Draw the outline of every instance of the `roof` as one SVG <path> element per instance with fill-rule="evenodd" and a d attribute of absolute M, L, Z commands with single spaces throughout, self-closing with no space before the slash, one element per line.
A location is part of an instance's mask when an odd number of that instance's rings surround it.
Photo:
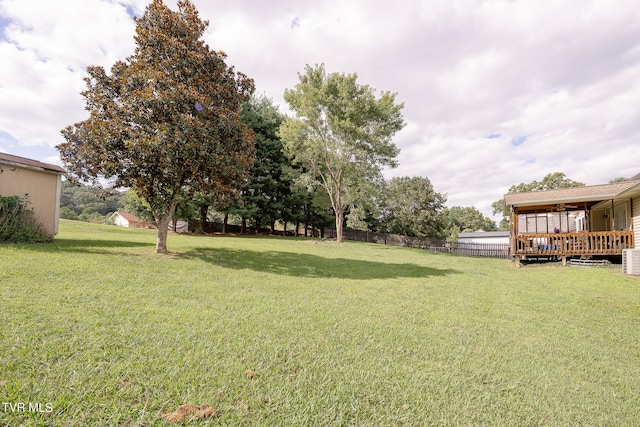
<path fill-rule="evenodd" d="M 48 172 L 62 174 L 67 172 L 61 167 L 56 165 L 45 163 L 35 160 L 31 159 L 0 152 L 0 162 L 29 168 L 43 171 Z"/>
<path fill-rule="evenodd" d="M 531 206 L 551 204 L 599 201 L 623 196 L 627 192 L 634 189 L 640 188 L 640 180 L 631 180 L 622 182 L 610 184 L 566 188 L 553 190 L 529 192 L 505 194 L 504 198 L 506 206 Z"/>
<path fill-rule="evenodd" d="M 510 231 L 478 231 L 476 232 L 460 232 L 458 236 L 460 238 L 468 238 L 483 237 L 487 238 L 494 237 L 496 238 L 501 237 L 510 237 Z"/>
<path fill-rule="evenodd" d="M 127 221 L 132 222 L 140 222 L 140 219 L 139 219 L 135 216 L 129 213 L 120 211 L 116 211 L 112 216 L 117 214 L 118 215 L 126 219 Z"/>

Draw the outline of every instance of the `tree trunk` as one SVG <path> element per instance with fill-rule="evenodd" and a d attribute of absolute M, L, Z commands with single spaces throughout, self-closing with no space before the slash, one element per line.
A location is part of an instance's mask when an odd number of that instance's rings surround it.
<path fill-rule="evenodd" d="M 336 220 L 336 243 L 342 243 L 343 239 L 343 228 L 344 222 L 345 208 L 342 203 L 341 198 L 341 187 L 337 182 L 334 188 L 335 194 L 331 197 L 330 197 Z"/>
<path fill-rule="evenodd" d="M 227 230 L 228 220 L 229 214 L 227 213 L 225 213 L 223 222 L 223 226 L 222 233 L 225 234 L 226 234 Z"/>
<path fill-rule="evenodd" d="M 205 204 L 201 204 L 200 207 L 200 227 L 202 232 L 205 232 L 207 219 L 208 209 L 209 205 Z"/>
<path fill-rule="evenodd" d="M 343 239 L 343 232 L 344 214 L 344 210 L 342 209 L 337 209 L 336 211 L 335 209 L 336 221 L 336 242 L 338 243 L 342 243 Z"/>
<path fill-rule="evenodd" d="M 168 228 L 171 221 L 172 213 L 168 213 L 161 217 L 156 217 L 156 221 L 158 233 L 157 234 L 157 239 L 155 253 L 168 253 L 167 246 L 167 242 Z"/>

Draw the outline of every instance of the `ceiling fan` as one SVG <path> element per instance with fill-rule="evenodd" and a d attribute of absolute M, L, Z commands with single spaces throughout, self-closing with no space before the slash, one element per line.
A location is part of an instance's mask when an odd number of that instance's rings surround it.
<path fill-rule="evenodd" d="M 576 209 L 579 207 L 576 205 L 569 205 L 562 203 L 556 205 L 558 211 L 565 211 L 567 208 L 572 209 Z"/>

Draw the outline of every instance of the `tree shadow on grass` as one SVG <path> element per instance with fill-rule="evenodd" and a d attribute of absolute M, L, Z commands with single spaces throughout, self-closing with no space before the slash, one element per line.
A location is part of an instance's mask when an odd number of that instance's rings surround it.
<path fill-rule="evenodd" d="M 180 254 L 178 258 L 193 259 L 198 259 L 221 267 L 242 270 L 248 269 L 256 271 L 289 276 L 312 278 L 330 278 L 359 280 L 386 279 L 406 277 L 414 278 L 460 274 L 460 271 L 451 269 L 440 269 L 405 263 L 388 263 L 342 258 L 328 258 L 315 255 L 273 251 L 259 251 L 213 248 L 196 248 L 195 250 Z"/>
<path fill-rule="evenodd" d="M 153 248 L 155 247 L 154 243 L 119 240 L 87 239 L 78 239 L 56 238 L 52 242 L 27 244 L 20 244 L 20 249 L 43 252 L 54 253 L 59 252 L 82 253 L 103 253 L 114 254 L 113 249 L 120 248 L 146 247 Z"/>

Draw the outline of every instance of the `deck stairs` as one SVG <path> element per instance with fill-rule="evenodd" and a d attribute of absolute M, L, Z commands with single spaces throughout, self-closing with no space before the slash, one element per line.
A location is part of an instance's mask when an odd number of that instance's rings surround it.
<path fill-rule="evenodd" d="M 595 259 L 590 255 L 586 256 L 582 256 L 579 258 L 571 258 L 569 262 L 569 266 L 582 267 L 604 267 L 608 266 L 612 263 L 605 259 Z"/>

